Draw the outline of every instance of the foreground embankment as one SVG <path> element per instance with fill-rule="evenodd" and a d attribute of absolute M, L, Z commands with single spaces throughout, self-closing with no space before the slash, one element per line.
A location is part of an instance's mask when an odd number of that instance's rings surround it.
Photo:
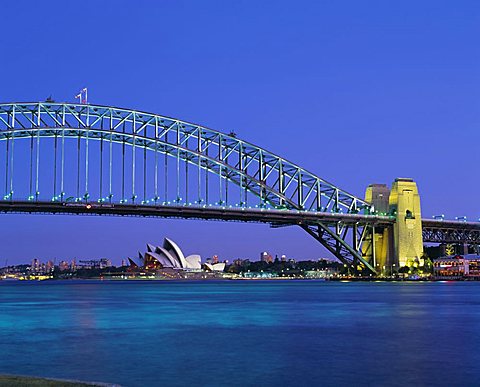
<path fill-rule="evenodd" d="M 41 378 L 21 376 L 15 375 L 0 375 L 0 386 L 25 387 L 84 387 L 89 386 L 114 387 L 114 386 L 118 387 L 119 385 L 108 384 L 104 383 L 90 382 L 85 382 L 72 380 L 52 379 Z"/>

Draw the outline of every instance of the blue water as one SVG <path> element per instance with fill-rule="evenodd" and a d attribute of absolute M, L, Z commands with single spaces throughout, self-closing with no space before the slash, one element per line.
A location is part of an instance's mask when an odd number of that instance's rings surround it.
<path fill-rule="evenodd" d="M 480 383 L 480 283 L 343 283 L 304 281 L 147 282 L 67 282 L 13 283 L 0 281 L 0 372 L 116 383 L 127 386 L 192 385 L 282 386 L 319 385 L 474 385 Z"/>

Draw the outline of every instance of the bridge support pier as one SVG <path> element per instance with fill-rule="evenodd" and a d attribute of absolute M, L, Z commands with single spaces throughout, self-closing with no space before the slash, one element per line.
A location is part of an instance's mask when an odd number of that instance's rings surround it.
<path fill-rule="evenodd" d="M 412 179 L 397 178 L 392 185 L 391 191 L 385 184 L 373 184 L 366 188 L 365 200 L 372 204 L 378 214 L 395 216 L 397 222 L 391 227 L 375 228 L 362 247 L 362 254 L 367 261 L 373 263 L 378 274 L 388 275 L 404 266 L 417 266 L 422 265 L 423 248 L 422 227 L 420 201 L 417 185 Z"/>
<path fill-rule="evenodd" d="M 362 254 L 367 261 L 371 262 L 378 274 L 384 274 L 393 268 L 395 263 L 393 255 L 392 234 L 391 228 L 384 226 L 378 226 L 372 228 L 365 242 L 362 247 Z M 389 202 L 390 190 L 386 184 L 372 184 L 367 187 L 365 197 L 366 201 L 373 204 L 374 208 L 379 214 L 386 215 L 389 213 Z"/>

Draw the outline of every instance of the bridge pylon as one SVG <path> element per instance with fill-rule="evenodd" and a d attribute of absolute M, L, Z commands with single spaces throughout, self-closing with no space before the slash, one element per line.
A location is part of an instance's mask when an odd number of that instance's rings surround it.
<path fill-rule="evenodd" d="M 386 269 L 392 267 L 394 263 L 392 237 L 392 229 L 388 225 L 372 227 L 362 247 L 362 254 L 367 261 L 374 267 L 377 273 L 385 273 Z M 386 184 L 371 184 L 366 188 L 365 198 L 367 202 L 371 203 L 379 214 L 389 214 L 389 204 L 390 190 Z"/>
<path fill-rule="evenodd" d="M 396 178 L 390 190 L 385 184 L 373 184 L 367 187 L 365 197 L 366 201 L 372 204 L 378 214 L 396 217 L 393 226 L 388 226 L 372 228 L 371 232 L 362 247 L 362 256 L 376 268 L 378 274 L 388 274 L 404 266 L 417 266 L 422 264 L 423 249 L 422 226 L 420 197 L 417 186 L 413 179 L 405 178 Z"/>

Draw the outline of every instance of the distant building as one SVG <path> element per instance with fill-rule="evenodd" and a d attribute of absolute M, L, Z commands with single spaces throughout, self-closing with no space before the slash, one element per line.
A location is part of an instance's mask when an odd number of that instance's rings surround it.
<path fill-rule="evenodd" d="M 101 258 L 103 259 L 95 260 L 80 260 L 78 266 L 84 269 L 104 269 L 112 266 L 111 260 L 110 260 L 106 258 Z"/>
<path fill-rule="evenodd" d="M 31 261 L 31 270 L 35 272 L 39 271 L 41 263 L 40 263 L 39 259 L 35 258 Z"/>
<path fill-rule="evenodd" d="M 308 270 L 304 272 L 304 276 L 307 278 L 330 278 L 335 276 L 338 274 L 338 270 L 334 268 L 325 268 L 327 269 L 317 270 Z"/>
<path fill-rule="evenodd" d="M 236 258 L 238 259 L 233 260 L 233 264 L 237 266 L 248 266 L 250 264 L 250 260 L 248 258 L 246 259 Z"/>
<path fill-rule="evenodd" d="M 247 271 L 249 272 L 243 272 L 242 275 L 245 278 L 250 278 L 267 279 L 276 277 L 277 275 L 276 273 L 268 272 L 253 272 Z"/>
<path fill-rule="evenodd" d="M 53 261 L 50 260 L 46 262 L 45 267 L 45 271 L 49 272 L 53 270 L 54 266 L 54 265 Z"/>
<path fill-rule="evenodd" d="M 61 261 L 60 262 L 58 266 L 60 271 L 64 271 L 69 270 L 69 266 L 68 262 L 67 262 L 63 260 Z"/>
<path fill-rule="evenodd" d="M 265 262 L 269 263 L 273 262 L 273 259 L 272 255 L 265 251 L 266 252 L 262 252 L 260 256 L 260 260 Z"/>
<path fill-rule="evenodd" d="M 111 267 L 113 266 L 111 260 L 106 258 L 104 258 L 99 260 L 99 268 L 102 269 L 106 268 Z"/>

